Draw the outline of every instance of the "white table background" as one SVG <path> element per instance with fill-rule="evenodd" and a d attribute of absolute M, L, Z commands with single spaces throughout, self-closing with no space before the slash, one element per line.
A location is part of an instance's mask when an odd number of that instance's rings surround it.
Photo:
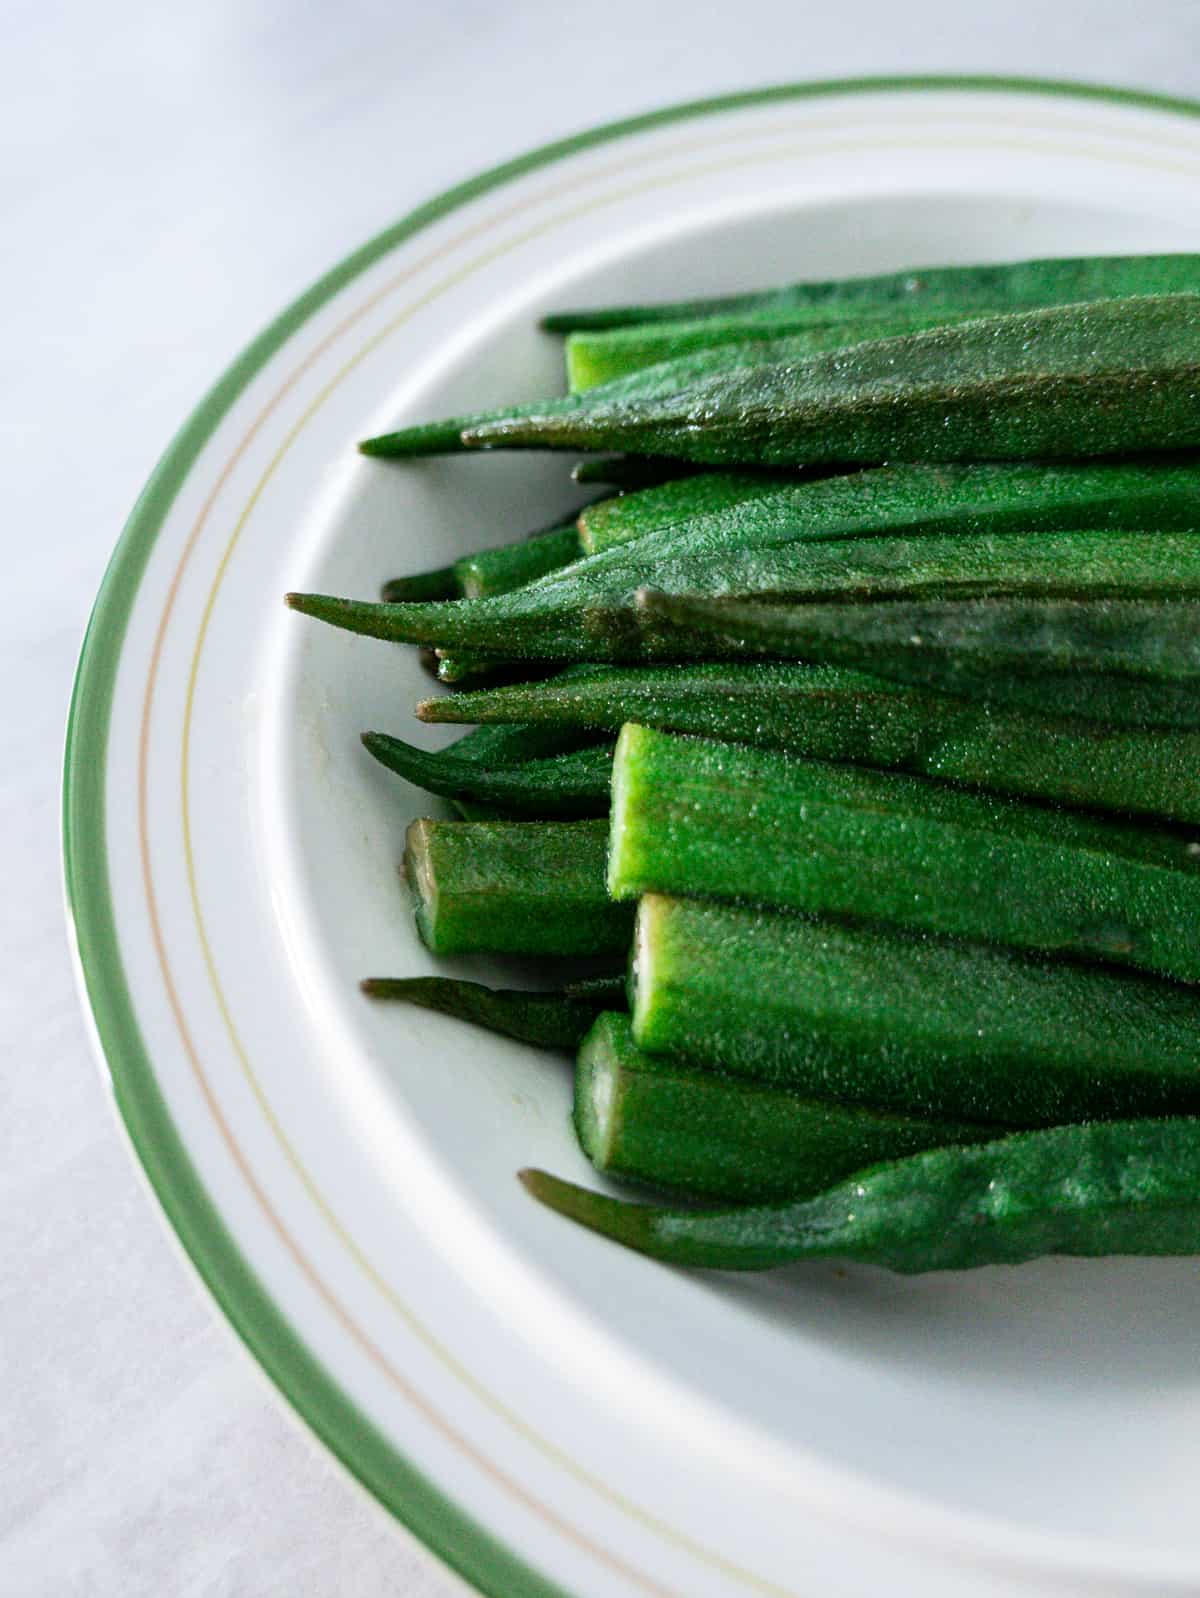
<path fill-rule="evenodd" d="M 479 169 L 568 132 L 665 103 L 774 81 L 874 73 L 983 72 L 1072 77 L 1200 97 L 1200 6 L 1193 0 L 1029 0 L 798 3 L 794 0 L 606 0 L 602 3 L 367 0 L 2 0 L 0 8 L 0 516 L 2 520 L 0 837 L 4 846 L 0 952 L 0 1590 L 4 1598 L 178 1598 L 266 1594 L 445 1597 L 463 1587 L 364 1496 L 278 1403 L 191 1275 L 132 1163 L 91 1055 L 72 985 L 61 908 L 58 821 L 61 746 L 72 673 L 90 603 L 127 510 L 180 420 L 259 327 L 342 255 L 416 204 Z"/>

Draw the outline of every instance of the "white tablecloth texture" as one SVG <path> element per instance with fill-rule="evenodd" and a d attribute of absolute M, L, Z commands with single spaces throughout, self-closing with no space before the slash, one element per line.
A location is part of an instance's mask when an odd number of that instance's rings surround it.
<path fill-rule="evenodd" d="M 931 0 L 804 5 L 792 0 L 591 0 L 444 0 L 440 6 L 373 0 L 8 0 L 0 9 L 0 549 L 1 750 L 0 992 L 4 1047 L 0 1094 L 0 1593 L 5 1598 L 203 1598 L 254 1595 L 444 1598 L 463 1586 L 355 1486 L 283 1406 L 229 1332 L 172 1241 L 131 1159 L 90 1050 L 71 977 L 61 904 L 58 823 L 61 752 L 69 689 L 89 606 L 127 511 L 172 433 L 215 377 L 273 314 L 352 248 L 434 193 L 531 145 L 660 104 L 778 81 L 876 73 L 977 72 L 1066 77 L 1200 97 L 1200 7 L 1191 0 L 1009 0 L 1002 6 Z"/>

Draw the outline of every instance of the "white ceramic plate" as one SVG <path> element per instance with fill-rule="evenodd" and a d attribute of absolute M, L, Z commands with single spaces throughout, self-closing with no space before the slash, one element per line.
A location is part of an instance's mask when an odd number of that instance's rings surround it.
<path fill-rule="evenodd" d="M 426 684 L 412 655 L 286 614 L 279 599 L 289 587 L 372 596 L 381 580 L 538 524 L 572 502 L 564 461 L 525 455 L 393 465 L 358 458 L 354 441 L 389 425 L 552 391 L 559 382 L 559 346 L 534 327 L 540 311 L 569 303 L 701 293 L 912 265 L 1063 253 L 1200 248 L 1200 125 L 1195 108 L 1108 92 L 1009 82 L 911 81 L 804 86 L 668 111 L 540 151 L 437 200 L 346 261 L 261 337 L 186 424 L 135 510 L 97 603 L 77 682 L 67 757 L 67 882 L 84 986 L 122 1114 L 164 1209 L 224 1311 L 288 1398 L 374 1494 L 491 1595 L 951 1595 L 1200 1591 L 1200 1273 L 1193 1262 L 1059 1262 L 905 1281 L 871 1269 L 812 1267 L 747 1279 L 668 1271 L 575 1229 L 529 1201 L 512 1174 L 530 1162 L 587 1179 L 568 1124 L 569 1080 L 564 1064 L 435 1016 L 361 1000 L 358 976 L 428 970 L 395 874 L 404 826 L 428 801 L 371 763 L 356 738 L 368 726 L 420 737 L 409 708 Z"/>

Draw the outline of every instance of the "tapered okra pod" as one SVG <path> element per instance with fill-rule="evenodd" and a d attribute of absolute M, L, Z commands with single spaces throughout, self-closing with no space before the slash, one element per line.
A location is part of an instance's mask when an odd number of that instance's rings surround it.
<path fill-rule="evenodd" d="M 1091 528 L 1189 530 L 1195 526 L 1200 470 L 1191 456 L 1177 462 L 1084 463 L 1079 465 L 917 466 L 885 468 L 790 485 L 761 498 L 645 534 L 622 547 L 609 548 L 513 593 L 486 600 L 377 606 L 313 595 L 289 595 L 293 607 L 370 635 L 463 651 L 537 659 L 638 659 L 648 654 L 729 653 L 741 646 L 711 638 L 693 647 L 676 629 L 663 647 L 639 618 L 634 595 L 643 585 L 681 595 L 794 594 L 808 545 L 877 537 L 971 536 Z M 836 551 L 824 552 L 828 580 L 836 581 Z"/>
<path fill-rule="evenodd" d="M 520 406 L 507 418 L 485 419 L 461 432 L 466 447 L 610 448 L 677 456 L 716 466 L 773 466 L 837 462 L 1007 460 L 1046 455 L 1073 458 L 1200 445 L 1200 295 L 1176 295 L 1062 306 L 979 320 L 856 345 L 830 354 L 714 375 L 676 391 L 628 399 L 612 384 L 534 410 Z"/>
<path fill-rule="evenodd" d="M 1188 981 L 1200 981 L 1200 837 L 1051 808 L 900 774 L 806 760 L 777 752 L 663 733 L 631 724 L 622 731 L 614 758 L 608 883 L 617 899 L 656 891 L 738 900 L 980 939 L 1026 949 L 1112 960 Z"/>
<path fill-rule="evenodd" d="M 419 703 L 417 714 L 424 721 L 499 724 L 506 720 L 615 734 L 626 721 L 660 729 L 789 750 L 818 759 L 904 770 L 998 792 L 1060 800 L 1083 807 L 1151 815 L 1200 823 L 1200 732 L 1182 730 L 1122 728 L 965 701 L 844 668 L 761 661 L 630 667 L 574 666 L 550 679 L 435 698 Z"/>
<path fill-rule="evenodd" d="M 456 758 L 453 749 L 435 752 L 419 749 L 387 734 L 372 732 L 363 734 L 363 744 L 378 761 L 416 786 L 443 796 L 531 817 L 581 817 L 607 815 L 613 745 L 607 741 L 556 755 L 506 766 Z"/>
<path fill-rule="evenodd" d="M 1018 1126 L 1132 1114 L 1200 1113 L 1200 998 L 1185 986 L 1111 968 L 1044 960 L 1003 948 L 703 901 L 646 895 L 639 904 L 631 992 L 632 1033 L 640 1048 L 711 1069 L 785 1086 L 809 1096 L 912 1114 Z"/>
<path fill-rule="evenodd" d="M 995 1130 L 977 1124 L 920 1117 L 820 1100 L 758 1081 L 740 1079 L 639 1050 L 633 1041 L 628 1015 L 603 1013 L 580 1043 L 575 1076 L 574 1123 L 583 1150 L 600 1171 L 701 1196 L 745 1201 L 816 1192 L 862 1166 L 925 1148 L 994 1138 Z"/>
<path fill-rule="evenodd" d="M 625 1245 L 666 1263 L 732 1270 L 756 1270 L 804 1260 L 832 1259 L 873 1264 L 904 1274 L 1018 1263 L 1046 1255 L 1180 1255 L 1200 1252 L 1200 1120 L 1182 1118 L 1066 1126 L 1017 1134 L 983 1145 L 932 1150 L 868 1168 L 811 1199 L 716 1210 L 679 1210 L 635 1204 L 596 1194 L 537 1170 L 520 1173 L 527 1190 L 553 1210 Z"/>
<path fill-rule="evenodd" d="M 682 301 L 559 311 L 544 317 L 541 326 L 551 331 L 568 333 L 581 328 L 605 328 L 766 310 L 770 312 L 811 307 L 819 315 L 838 310 L 852 315 L 864 309 L 945 304 L 960 306 L 1039 306 L 1127 296 L 1200 291 L 1200 255 L 1180 254 L 1056 258 L 1017 262 L 914 268 L 887 274 L 801 282 L 762 291 Z"/>
<path fill-rule="evenodd" d="M 403 978 L 367 978 L 360 985 L 367 997 L 417 1005 L 541 1048 L 573 1051 L 580 1045 L 604 1007 L 604 999 L 592 1000 L 578 997 L 565 990 L 557 992 L 494 989 L 469 981 L 432 976 Z"/>

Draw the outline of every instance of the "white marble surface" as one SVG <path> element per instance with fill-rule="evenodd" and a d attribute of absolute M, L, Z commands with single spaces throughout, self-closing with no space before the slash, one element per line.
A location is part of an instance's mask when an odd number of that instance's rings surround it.
<path fill-rule="evenodd" d="M 774 0 L 567 3 L 448 0 L 439 8 L 379 0 L 9 0 L 0 9 L 0 188 L 3 204 L 0 454 L 4 499 L 1 686 L 6 757 L 0 765 L 0 835 L 5 847 L 0 959 L 5 1068 L 0 1083 L 0 1587 L 3 1598 L 198 1598 L 202 1595 L 449 1595 L 462 1587 L 367 1500 L 284 1411 L 222 1324 L 168 1236 L 126 1150 L 92 1060 L 71 982 L 59 901 L 58 768 L 71 675 L 89 605 L 126 512 L 173 430 L 213 378 L 272 314 L 350 248 L 447 184 L 548 138 L 662 103 L 782 79 L 897 72 L 997 72 L 1073 77 L 1200 96 L 1200 6 L 1165 0 L 1009 0 L 1003 7 L 950 0 L 808 6 Z"/>

